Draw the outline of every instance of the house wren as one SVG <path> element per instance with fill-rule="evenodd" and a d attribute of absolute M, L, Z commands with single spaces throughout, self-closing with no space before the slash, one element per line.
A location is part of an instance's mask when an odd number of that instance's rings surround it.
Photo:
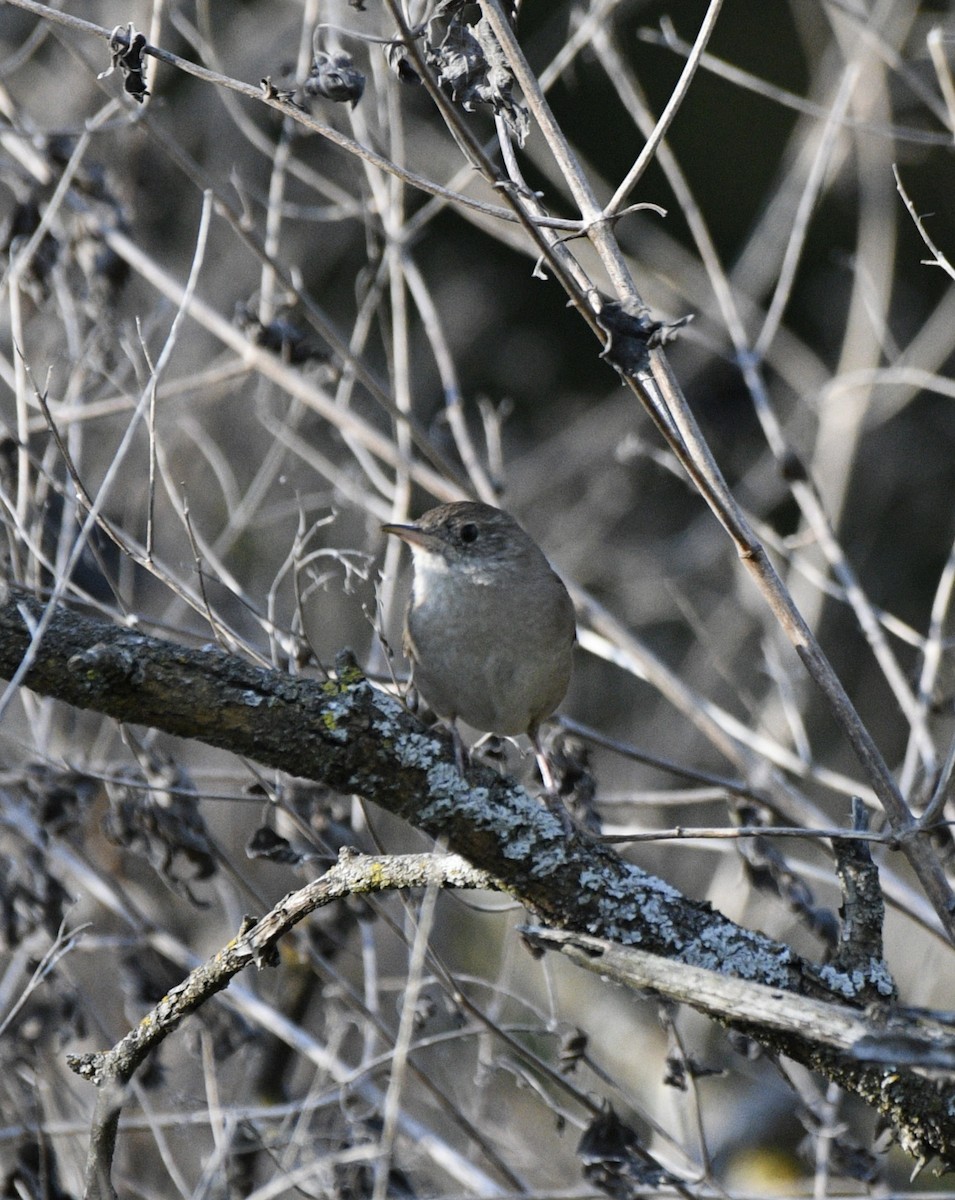
<path fill-rule="evenodd" d="M 555 710 L 568 688 L 575 631 L 574 609 L 566 588 L 536 544 L 508 513 L 479 502 L 458 502 L 431 509 L 412 525 L 384 524 L 383 530 L 409 543 L 413 556 L 414 576 L 404 635 L 404 649 L 412 664 L 413 682 L 435 713 L 453 723 L 458 718 L 478 730 L 504 735 L 529 734 L 541 761 L 538 725 Z M 543 761 L 545 787 L 553 786 Z"/>

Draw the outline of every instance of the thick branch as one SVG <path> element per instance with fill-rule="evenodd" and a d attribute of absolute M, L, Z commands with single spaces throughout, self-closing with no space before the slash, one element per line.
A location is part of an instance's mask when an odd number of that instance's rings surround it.
<path fill-rule="evenodd" d="M 419 827 L 497 878 L 548 924 L 639 945 L 648 951 L 771 985 L 826 996 L 833 990 L 823 973 L 779 943 L 731 923 L 706 903 L 689 900 L 665 882 L 622 860 L 614 850 L 578 832 L 567 834 L 562 823 L 515 782 L 486 767 L 473 765 L 466 780 L 458 773 L 448 737 L 425 727 L 395 698 L 369 684 L 349 659 L 340 664 L 337 679 L 320 681 L 260 668 L 215 649 L 190 649 L 59 608 L 53 613 L 24 683 L 37 692 L 132 723 L 199 740 L 295 775 L 319 781 L 344 794 L 358 793 Z M 27 624 L 36 625 L 43 610 L 37 601 L 13 594 L 0 608 L 0 677 L 11 677 L 31 644 Z"/>

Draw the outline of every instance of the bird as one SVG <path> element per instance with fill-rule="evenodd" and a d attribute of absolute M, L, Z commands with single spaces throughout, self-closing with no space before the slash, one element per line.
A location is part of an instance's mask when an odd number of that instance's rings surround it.
<path fill-rule="evenodd" d="M 463 760 L 456 723 L 459 719 L 476 730 L 506 736 L 527 734 L 534 746 L 546 791 L 554 792 L 554 781 L 540 742 L 540 725 L 561 703 L 569 685 L 576 628 L 573 604 L 566 588 L 538 545 L 507 512 L 481 502 L 461 501 L 432 508 L 411 524 L 383 524 L 383 531 L 406 542 L 413 555 L 413 582 L 405 622 L 403 648 L 411 664 L 413 686 L 436 714 L 451 725 L 460 768 Z"/>

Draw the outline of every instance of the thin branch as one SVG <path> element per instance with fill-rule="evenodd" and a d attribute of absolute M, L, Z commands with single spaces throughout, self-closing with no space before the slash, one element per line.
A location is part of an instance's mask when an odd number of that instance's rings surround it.
<path fill-rule="evenodd" d="M 722 0 L 710 0 L 707 10 L 678 81 L 672 90 L 663 110 L 638 157 L 604 209 L 608 215 L 615 214 L 656 155 L 657 151 L 685 98 L 698 68 L 722 8 Z"/>
<path fill-rule="evenodd" d="M 944 270 L 951 278 L 955 280 L 955 268 L 949 260 L 937 246 L 927 231 L 923 222 L 902 183 L 897 166 L 893 164 L 893 172 L 896 182 L 896 187 L 915 226 L 920 236 L 932 255 L 931 260 L 924 260 L 926 265 L 937 266 Z"/>

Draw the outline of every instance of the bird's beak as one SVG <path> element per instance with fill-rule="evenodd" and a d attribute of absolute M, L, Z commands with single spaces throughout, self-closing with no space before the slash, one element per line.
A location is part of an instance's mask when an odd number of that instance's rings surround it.
<path fill-rule="evenodd" d="M 433 536 L 413 524 L 383 524 L 381 528 L 383 532 L 393 535 L 413 546 L 429 547 L 433 540 Z"/>

